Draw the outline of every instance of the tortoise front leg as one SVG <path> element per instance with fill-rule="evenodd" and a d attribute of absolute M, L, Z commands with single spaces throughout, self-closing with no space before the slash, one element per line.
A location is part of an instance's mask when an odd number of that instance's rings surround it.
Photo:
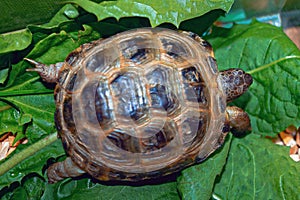
<path fill-rule="evenodd" d="M 86 173 L 82 170 L 74 163 L 70 157 L 67 157 L 65 161 L 55 163 L 48 168 L 47 170 L 48 182 L 51 183 L 55 183 L 68 177 L 76 177 Z"/>
<path fill-rule="evenodd" d="M 231 128 L 231 132 L 236 136 L 242 136 L 246 133 L 252 130 L 251 129 L 250 119 L 247 113 L 240 108 L 235 106 L 228 106 L 226 109 L 227 115 L 227 119 L 229 122 Z"/>

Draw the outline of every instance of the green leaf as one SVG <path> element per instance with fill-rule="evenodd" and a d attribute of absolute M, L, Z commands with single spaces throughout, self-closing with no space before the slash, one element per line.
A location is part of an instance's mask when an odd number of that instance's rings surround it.
<path fill-rule="evenodd" d="M 220 28 L 215 28 L 208 38 L 215 50 L 216 57 L 220 69 L 224 69 L 234 67 L 241 67 L 253 75 L 254 82 L 247 93 L 234 102 L 238 105 L 244 108 L 250 114 L 253 132 L 257 134 L 270 135 L 274 135 L 285 129 L 289 124 L 300 125 L 300 83 L 299 79 L 300 75 L 300 51 L 290 40 L 281 29 L 271 25 L 255 22 L 249 25 L 237 25 L 230 29 Z"/>
<path fill-rule="evenodd" d="M 44 130 L 45 130 L 45 134 L 46 133 L 56 132 L 55 131 L 53 123 L 55 109 L 54 104 L 53 95 L 52 93 L 48 95 L 27 95 L 1 98 L 12 103 L 20 109 L 22 113 L 26 113 L 25 116 L 27 119 L 24 120 L 28 120 L 28 116 L 30 113 L 30 115 L 33 119 L 34 124 L 37 125 Z M 33 137 L 34 133 L 28 136 L 28 139 L 29 138 Z M 38 138 L 42 135 L 37 135 Z"/>
<path fill-rule="evenodd" d="M 8 76 L 9 69 L 7 68 L 5 69 L 1 69 L 0 72 L 0 84 L 3 84 L 7 78 Z"/>
<path fill-rule="evenodd" d="M 50 22 L 43 25 L 42 26 L 44 27 L 51 28 L 55 27 L 64 22 L 67 22 L 72 20 L 70 19 L 74 19 L 78 17 L 79 16 L 79 12 L 78 11 L 74 6 L 70 4 L 66 4 L 65 6 L 60 9 L 57 13 L 50 21 Z"/>
<path fill-rule="evenodd" d="M 8 188 L 3 189 L 5 190 L 0 191 L 0 196 L 1 200 L 9 200 L 28 199 L 35 200 L 40 199 L 45 189 L 45 182 L 41 177 L 36 174 L 32 174 L 26 177 L 25 177 L 21 184 L 14 184 L 20 186 L 15 188 L 14 187 Z"/>
<path fill-rule="evenodd" d="M 2 102 L 0 101 L 0 135 L 4 133 L 10 132 L 14 133 L 18 132 L 22 130 L 22 126 L 19 125 L 19 121 L 21 117 L 19 111 L 14 108 L 10 105 L 4 102 Z"/>
<path fill-rule="evenodd" d="M 4 32 L 12 31 L 25 28 L 29 24 L 40 24 L 49 21 L 62 6 L 63 6 L 62 1 L 52 0 L 47 0 L 43 1 L 37 0 L 26 1 L 22 0 L 16 0 L 12 1 L 0 1 L 1 12 L 0 31 L 1 33 Z"/>
<path fill-rule="evenodd" d="M 152 26 L 154 27 L 163 23 L 169 23 L 174 24 L 177 28 L 182 21 L 198 17 L 212 10 L 221 9 L 228 12 L 234 2 L 230 0 L 223 1 L 217 0 L 196 0 L 198 1 L 190 0 L 167 0 L 163 1 L 155 0 L 150 1 L 140 0 L 136 1 L 130 0 L 108 1 L 103 1 L 98 4 L 94 2 L 85 0 L 70 0 L 68 2 L 77 4 L 87 11 L 96 15 L 99 21 L 110 17 L 114 17 L 117 19 L 124 17 L 133 17 L 131 16 L 145 17 L 149 19 Z"/>
<path fill-rule="evenodd" d="M 22 50 L 29 46 L 31 42 L 32 36 L 31 32 L 27 29 L 25 29 L 23 30 L 17 31 L 4 34 L 0 34 L 0 45 L 1 43 L 0 50 L 0 54 L 20 50 Z"/>
<path fill-rule="evenodd" d="M 211 198 L 214 184 L 216 177 L 220 175 L 226 162 L 227 157 L 231 142 L 232 138 L 230 134 L 225 141 L 224 145 L 221 149 L 217 151 L 208 159 L 202 163 L 198 165 L 189 168 L 183 171 L 181 176 L 177 179 L 178 186 L 177 186 L 183 200 L 184 199 L 201 199 L 203 200 Z"/>
<path fill-rule="evenodd" d="M 27 177 L 22 185 L 25 190 L 27 195 L 27 199 L 40 199 L 44 191 L 45 185 L 45 183 L 43 179 L 38 176 L 34 176 L 30 177 L 31 176 Z"/>
<path fill-rule="evenodd" d="M 45 193 L 41 199 L 44 200 L 60 199 L 69 200 L 74 199 L 79 200 L 83 200 L 88 197 L 92 197 L 96 200 L 103 200 L 107 199 L 114 200 L 126 200 L 130 199 L 135 200 L 143 199 L 148 200 L 179 200 L 179 198 L 176 189 L 176 183 L 174 182 L 166 183 L 158 185 L 131 186 L 125 185 L 118 185 L 110 186 L 98 184 L 93 182 L 89 179 L 83 179 L 79 180 L 71 181 L 71 179 L 67 179 L 62 182 L 46 186 Z"/>
<path fill-rule="evenodd" d="M 28 57 L 47 64 L 52 63 L 60 62 L 64 61 L 68 54 L 82 44 L 92 40 L 99 39 L 100 37 L 99 33 L 95 31 L 87 25 L 84 25 L 84 30 L 79 29 L 78 25 L 74 24 L 69 24 L 68 28 L 75 28 L 74 32 L 67 32 L 63 30 L 58 33 L 54 33 L 41 40 L 36 44 L 34 48 L 27 56 Z"/>
<path fill-rule="evenodd" d="M 214 191 L 214 196 L 218 199 L 241 199 L 245 200 L 252 199 L 300 199 L 300 178 L 299 174 L 300 170 L 300 165 L 288 157 L 289 151 L 287 147 L 275 145 L 269 140 L 253 134 L 241 139 L 234 138 L 232 142 L 228 159 L 225 169 L 219 181 L 215 186 Z"/>
<path fill-rule="evenodd" d="M 28 28 L 34 33 L 42 29 L 51 29 L 59 27 L 62 23 L 70 22 L 72 21 L 79 16 L 79 12 L 78 11 L 74 6 L 70 4 L 66 4 L 57 12 L 49 22 L 41 25 L 29 25 Z"/>

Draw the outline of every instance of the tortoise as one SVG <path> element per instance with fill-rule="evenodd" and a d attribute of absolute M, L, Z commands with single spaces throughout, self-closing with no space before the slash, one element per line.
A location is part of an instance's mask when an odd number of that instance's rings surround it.
<path fill-rule="evenodd" d="M 51 184 L 67 177 L 76 177 L 86 173 L 92 177 L 101 181 L 126 181 L 133 182 L 156 179 L 179 171 L 191 165 L 201 162 L 222 145 L 228 132 L 240 134 L 251 130 L 249 115 L 240 108 L 233 106 L 227 106 L 227 103 L 243 94 L 252 83 L 252 77 L 241 69 L 235 68 L 222 71 L 218 71 L 217 65 L 211 45 L 193 32 L 178 31 L 161 28 L 140 28 L 119 33 L 111 37 L 84 44 L 69 54 L 65 61 L 48 66 L 28 58 L 24 58 L 36 67 L 27 71 L 37 71 L 44 81 L 56 83 L 54 98 L 56 103 L 55 122 L 56 127 L 68 157 L 63 161 L 52 164 L 47 170 L 48 180 Z"/>

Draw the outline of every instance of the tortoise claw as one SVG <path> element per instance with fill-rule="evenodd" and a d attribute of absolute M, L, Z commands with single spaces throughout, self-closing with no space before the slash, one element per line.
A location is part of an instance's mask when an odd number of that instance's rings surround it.
<path fill-rule="evenodd" d="M 28 58 L 24 58 L 24 60 L 25 60 L 34 65 L 35 65 L 35 68 L 30 68 L 26 69 L 26 71 L 42 73 L 44 68 L 46 65 L 38 62 L 34 60 Z"/>
<path fill-rule="evenodd" d="M 32 64 L 36 66 L 40 65 L 41 63 L 38 62 L 34 60 L 28 58 L 24 58 L 24 60 L 25 60 Z"/>

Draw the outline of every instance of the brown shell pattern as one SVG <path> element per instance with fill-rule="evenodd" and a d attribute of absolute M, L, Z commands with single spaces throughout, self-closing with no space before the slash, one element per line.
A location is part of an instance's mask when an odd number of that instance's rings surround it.
<path fill-rule="evenodd" d="M 156 177 L 174 172 L 204 159 L 218 147 L 223 141 L 223 129 L 225 118 L 225 109 L 226 99 L 217 80 L 218 72 L 212 50 L 209 44 L 194 34 L 161 29 L 144 28 L 121 33 L 107 39 L 99 40 L 82 46 L 70 54 L 60 73 L 60 77 L 55 93 L 57 107 L 56 116 L 56 124 L 66 150 L 75 163 L 94 177 L 103 180 L 137 180 Z"/>

